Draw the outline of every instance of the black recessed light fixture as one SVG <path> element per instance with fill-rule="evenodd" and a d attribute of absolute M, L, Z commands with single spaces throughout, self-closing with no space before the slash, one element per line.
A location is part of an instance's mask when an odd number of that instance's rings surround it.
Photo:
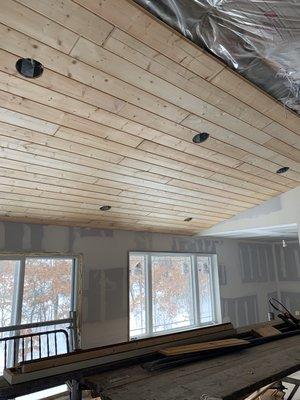
<path fill-rule="evenodd" d="M 194 143 L 198 143 L 196 144 L 202 143 L 208 139 L 210 135 L 209 134 L 205 132 L 202 132 L 197 134 L 192 138 L 194 139 L 192 139 Z"/>
<path fill-rule="evenodd" d="M 112 207 L 108 205 L 104 205 L 100 207 L 100 210 L 103 211 L 109 211 L 111 208 Z"/>
<path fill-rule="evenodd" d="M 283 168 L 279 168 L 276 172 L 278 174 L 282 174 L 288 171 L 289 169 L 289 167 L 281 167 Z"/>
<path fill-rule="evenodd" d="M 184 219 L 184 222 L 190 222 L 192 219 L 192 217 L 188 217 Z"/>
<path fill-rule="evenodd" d="M 29 58 L 20 58 L 16 63 L 16 68 L 19 73 L 23 76 L 27 78 L 37 78 L 41 76 L 43 72 L 44 68 L 42 64 L 39 62 L 33 59 Z"/>

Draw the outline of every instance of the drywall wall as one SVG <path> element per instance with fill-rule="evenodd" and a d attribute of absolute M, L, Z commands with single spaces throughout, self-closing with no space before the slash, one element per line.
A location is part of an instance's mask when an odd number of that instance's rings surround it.
<path fill-rule="evenodd" d="M 82 336 L 82 344 L 85 348 L 120 342 L 127 340 L 128 325 L 127 282 L 128 251 L 166 251 L 216 253 L 218 258 L 222 313 L 225 322 L 230 320 L 237 326 L 244 325 L 266 320 L 268 309 L 267 299 L 270 295 L 279 296 L 280 292 L 297 307 L 299 302 L 299 286 L 295 282 L 300 283 L 299 260 L 300 256 L 298 243 L 288 246 L 282 256 L 279 250 L 277 257 L 286 262 L 282 268 L 283 261 L 274 264 L 275 251 L 273 243 L 266 241 L 260 243 L 225 239 L 175 236 L 160 234 L 111 230 L 103 230 L 83 228 L 0 222 L 0 252 L 54 252 L 82 254 L 83 258 Z M 293 256 L 289 255 L 292 248 Z"/>
<path fill-rule="evenodd" d="M 235 232 L 241 234 L 244 232 L 256 230 L 258 235 L 260 235 L 260 230 L 267 230 L 272 228 L 283 227 L 285 231 L 289 229 L 297 234 L 297 225 L 300 226 L 300 187 L 291 190 L 267 201 L 260 205 L 241 213 L 202 232 L 200 236 L 222 236 L 225 234 L 231 234 Z"/>

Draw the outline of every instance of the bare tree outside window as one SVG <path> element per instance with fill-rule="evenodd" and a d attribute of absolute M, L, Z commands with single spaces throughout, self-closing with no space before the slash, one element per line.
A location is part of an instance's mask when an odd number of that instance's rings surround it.
<path fill-rule="evenodd" d="M 212 255 L 169 253 L 143 253 L 129 253 L 129 272 L 130 338 L 132 339 L 166 333 L 178 330 L 190 329 L 198 326 L 212 324 L 220 322 L 220 305 L 216 256 Z"/>
<path fill-rule="evenodd" d="M 146 305 L 145 288 L 146 284 L 145 263 L 145 257 L 142 255 L 132 255 L 130 258 L 129 272 L 130 276 L 130 285 L 129 289 L 130 303 L 130 328 L 133 335 L 138 336 L 146 334 Z"/>
<path fill-rule="evenodd" d="M 153 315 L 153 328 L 154 332 L 158 332 L 181 327 L 189 326 L 194 324 L 192 281 L 191 258 L 183 256 L 151 256 L 152 276 L 152 293 Z"/>
<path fill-rule="evenodd" d="M 13 330 L 0 333 L 0 338 L 8 337 L 17 334 L 29 334 L 58 329 L 68 329 L 68 324 L 62 323 L 64 319 L 69 318 L 69 313 L 73 308 L 74 291 L 73 279 L 75 258 L 69 257 L 31 257 L 21 256 L 15 260 L 11 259 L 0 259 L 0 327 L 7 327 L 28 324 L 50 322 L 45 326 L 23 328 L 17 332 Z M 67 352 L 66 342 L 64 334 L 59 332 L 55 337 L 50 335 L 47 340 L 46 335 L 42 335 L 39 343 L 39 338 L 34 336 L 32 343 L 30 338 L 24 338 L 23 344 L 25 349 L 24 354 L 26 360 L 47 356 L 49 351 L 49 355 L 60 354 Z M 0 375 L 4 366 L 4 353 L 3 342 L 0 341 Z M 8 359 L 11 359 L 12 346 L 8 345 Z M 19 347 L 19 359 L 24 355 Z M 31 354 L 31 342 L 33 347 L 33 353 Z"/>
<path fill-rule="evenodd" d="M 48 321 L 67 318 L 71 307 L 71 291 L 72 259 L 48 258 L 26 258 L 24 285 L 22 313 L 22 323 L 27 323 Z"/>
<path fill-rule="evenodd" d="M 16 273 L 20 266 L 20 262 L 17 260 L 0 260 L 0 327 L 6 327 L 12 324 L 13 314 L 13 304 L 14 292 L 16 277 Z M 0 374 L 4 367 L 4 346 L 3 342 L 0 342 Z M 4 337 L 8 334 L 0 332 L 0 338 Z"/>

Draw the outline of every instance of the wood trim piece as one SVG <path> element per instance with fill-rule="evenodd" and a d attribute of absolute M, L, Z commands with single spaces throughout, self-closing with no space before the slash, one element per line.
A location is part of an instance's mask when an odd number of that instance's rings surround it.
<path fill-rule="evenodd" d="M 231 324 L 222 324 L 209 327 L 173 334 L 131 342 L 108 346 L 101 348 L 82 351 L 69 355 L 65 355 L 48 358 L 47 360 L 33 361 L 29 363 L 24 363 L 20 368 L 14 369 L 14 368 L 4 370 L 4 378 L 12 385 L 57 375 L 95 366 L 105 365 L 105 364 L 129 358 L 141 356 L 155 351 L 163 345 L 170 343 L 188 343 L 210 339 L 219 339 L 233 336 L 237 332 L 233 328 Z M 21 372 L 23 368 L 28 372 Z"/>

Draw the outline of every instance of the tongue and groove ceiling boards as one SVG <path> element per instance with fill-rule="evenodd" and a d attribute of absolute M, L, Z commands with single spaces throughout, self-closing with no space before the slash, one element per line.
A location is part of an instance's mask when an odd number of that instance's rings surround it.
<path fill-rule="evenodd" d="M 5 0 L 1 2 L 0 24 L 0 128 L 1 142 L 0 165 L 0 216 L 1 220 L 41 222 L 56 224 L 195 234 L 300 184 L 300 118 L 230 70 L 217 60 L 128 0 Z M 33 58 L 44 65 L 44 73 L 36 79 L 25 78 L 17 72 L 15 65 L 19 58 Z M 200 132 L 209 132 L 210 138 L 201 144 L 194 144 L 192 138 Z M 284 166 L 289 166 L 288 172 L 278 175 L 275 171 Z M 112 208 L 104 213 L 98 208 L 107 204 Z"/>

